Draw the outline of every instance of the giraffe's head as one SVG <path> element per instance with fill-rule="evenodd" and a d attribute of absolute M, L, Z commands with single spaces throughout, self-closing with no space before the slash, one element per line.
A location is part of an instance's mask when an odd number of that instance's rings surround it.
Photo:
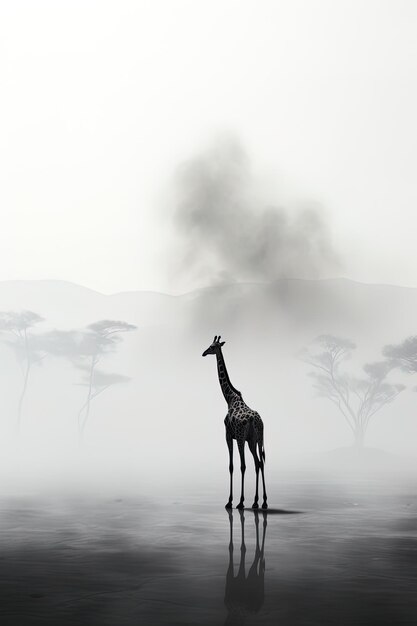
<path fill-rule="evenodd" d="M 217 354 L 225 343 L 224 341 L 222 342 L 220 341 L 221 337 L 222 336 L 215 336 L 213 341 L 211 345 L 203 352 L 202 357 L 206 356 L 210 354 Z"/>

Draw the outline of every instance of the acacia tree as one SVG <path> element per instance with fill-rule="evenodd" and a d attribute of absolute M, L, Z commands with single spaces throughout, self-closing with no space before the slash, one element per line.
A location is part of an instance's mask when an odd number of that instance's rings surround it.
<path fill-rule="evenodd" d="M 123 321 L 102 320 L 89 325 L 81 331 L 52 331 L 43 335 L 43 344 L 45 351 L 55 356 L 67 358 L 75 367 L 83 372 L 83 377 L 80 384 L 87 388 L 87 394 L 78 414 L 78 431 L 80 440 L 85 429 L 90 413 L 92 401 L 111 386 L 129 381 L 128 377 L 113 373 L 109 373 L 98 369 L 97 366 L 104 356 L 115 351 L 117 345 L 121 340 L 120 334 L 135 330 L 136 326 Z"/>
<path fill-rule="evenodd" d="M 29 310 L 25 310 L 20 312 L 6 311 L 8 312 L 0 312 L 0 332 L 7 333 L 8 338 L 3 340 L 14 351 L 19 364 L 22 370 L 23 380 L 17 408 L 17 431 L 20 432 L 20 427 L 24 400 L 26 393 L 31 369 L 34 364 L 40 363 L 45 355 L 39 341 L 39 336 L 33 334 L 31 330 L 34 326 L 44 320 L 41 316 Z"/>
<path fill-rule="evenodd" d="M 102 320 L 88 325 L 82 336 L 78 351 L 78 367 L 83 370 L 87 370 L 87 378 L 86 385 L 88 390 L 86 399 L 80 410 L 78 418 L 79 432 L 81 438 L 89 417 L 92 400 L 110 385 L 100 385 L 99 378 L 103 373 L 96 370 L 97 365 L 104 355 L 115 350 L 117 343 L 121 341 L 120 333 L 134 331 L 137 327 L 124 321 Z"/>
<path fill-rule="evenodd" d="M 135 330 L 136 326 L 123 321 L 107 320 L 103 320 L 91 324 L 82 330 L 56 330 L 45 333 L 42 337 L 42 344 L 45 352 L 54 356 L 68 359 L 74 367 L 83 372 L 83 376 L 80 385 L 87 388 L 87 395 L 78 413 L 78 434 L 81 441 L 90 413 L 91 405 L 93 400 L 111 386 L 129 381 L 129 377 L 118 374 L 107 372 L 97 369 L 97 365 L 103 357 L 116 350 L 117 344 L 122 340 L 119 334 Z"/>
<path fill-rule="evenodd" d="M 356 347 L 351 341 L 330 335 L 322 335 L 317 338 L 309 349 L 303 351 L 301 358 L 316 369 L 309 374 L 314 381 L 314 386 L 319 396 L 325 397 L 335 404 L 348 425 L 352 433 L 355 447 L 362 448 L 366 432 L 372 417 L 384 406 L 393 401 L 398 394 L 404 389 L 404 385 L 387 383 L 386 379 L 393 366 L 389 361 L 366 364 L 363 368 L 364 376 L 352 376 L 341 370 L 341 364 L 349 358 Z"/>
<path fill-rule="evenodd" d="M 417 373 L 417 336 L 410 336 L 401 343 L 396 345 L 388 345 L 384 347 L 383 352 L 384 355 L 389 361 L 393 367 L 398 367 L 403 371 L 409 373 Z"/>
<path fill-rule="evenodd" d="M 106 372 L 95 369 L 93 377 L 91 377 L 90 369 L 86 367 L 86 374 L 83 381 L 80 384 L 88 388 L 88 393 L 87 398 L 80 410 L 78 416 L 78 426 L 80 439 L 82 438 L 89 414 L 89 408 L 91 401 L 110 387 L 116 384 L 127 383 L 130 379 L 130 377 L 113 373 Z"/>

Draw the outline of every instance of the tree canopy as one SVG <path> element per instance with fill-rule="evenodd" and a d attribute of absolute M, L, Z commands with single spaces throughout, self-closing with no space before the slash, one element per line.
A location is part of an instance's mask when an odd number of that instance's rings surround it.
<path fill-rule="evenodd" d="M 321 335 L 314 340 L 310 346 L 301 353 L 301 359 L 313 366 L 314 370 L 309 374 L 313 381 L 313 385 L 319 396 L 327 398 L 336 405 L 352 432 L 356 446 L 362 446 L 366 431 L 373 416 L 384 406 L 393 401 L 400 392 L 404 390 L 404 385 L 389 383 L 386 379 L 393 366 L 391 361 L 382 361 L 365 364 L 362 369 L 363 374 L 354 376 L 341 369 L 342 363 L 351 357 L 352 351 L 356 349 L 356 345 L 350 340 L 330 335 Z"/>

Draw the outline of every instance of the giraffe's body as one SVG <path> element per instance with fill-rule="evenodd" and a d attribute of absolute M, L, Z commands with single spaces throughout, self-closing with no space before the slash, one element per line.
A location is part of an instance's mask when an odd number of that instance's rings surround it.
<path fill-rule="evenodd" d="M 216 354 L 219 380 L 223 395 L 228 405 L 228 412 L 225 419 L 226 439 L 229 451 L 230 493 L 226 508 L 232 508 L 233 490 L 233 439 L 237 441 L 241 462 L 242 481 L 240 502 L 237 508 L 244 509 L 244 475 L 246 470 L 244 448 L 247 441 L 254 459 L 256 475 L 256 493 L 253 508 L 258 508 L 258 488 L 259 470 L 261 470 L 263 486 L 263 503 L 262 508 L 267 509 L 267 500 L 264 475 L 264 465 L 265 455 L 263 445 L 263 421 L 257 412 L 248 407 L 242 398 L 242 394 L 233 386 L 228 375 L 221 348 L 225 344 L 216 336 L 213 342 L 203 355 Z"/>
<path fill-rule="evenodd" d="M 262 420 L 257 412 L 248 407 L 241 397 L 231 401 L 228 412 L 224 421 L 227 433 L 238 443 L 248 441 L 254 438 L 263 448 L 263 424 Z"/>

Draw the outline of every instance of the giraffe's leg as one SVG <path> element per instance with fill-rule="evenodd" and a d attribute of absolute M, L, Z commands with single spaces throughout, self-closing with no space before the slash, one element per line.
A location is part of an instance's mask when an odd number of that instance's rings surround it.
<path fill-rule="evenodd" d="M 262 479 L 263 487 L 263 502 L 262 506 L 263 510 L 268 508 L 267 501 L 266 487 L 265 485 L 264 468 L 263 447 L 263 443 L 258 443 L 259 448 L 260 466 Z"/>
<path fill-rule="evenodd" d="M 224 508 L 228 509 L 232 508 L 233 494 L 233 439 L 227 432 L 226 437 L 226 441 L 228 446 L 229 452 L 229 469 L 230 481 L 229 498 L 228 502 Z"/>
<path fill-rule="evenodd" d="M 260 464 L 257 453 L 256 446 L 256 441 L 250 439 L 249 443 L 249 447 L 254 459 L 256 476 L 256 489 L 254 502 L 252 506 L 253 510 L 258 508 L 258 502 L 259 496 L 258 492 L 259 480 L 259 472 Z"/>
<path fill-rule="evenodd" d="M 244 479 L 246 467 L 245 462 L 245 451 L 244 453 L 245 440 L 238 440 L 238 445 L 241 463 L 241 495 L 239 504 L 237 506 L 238 509 L 244 509 Z"/>

